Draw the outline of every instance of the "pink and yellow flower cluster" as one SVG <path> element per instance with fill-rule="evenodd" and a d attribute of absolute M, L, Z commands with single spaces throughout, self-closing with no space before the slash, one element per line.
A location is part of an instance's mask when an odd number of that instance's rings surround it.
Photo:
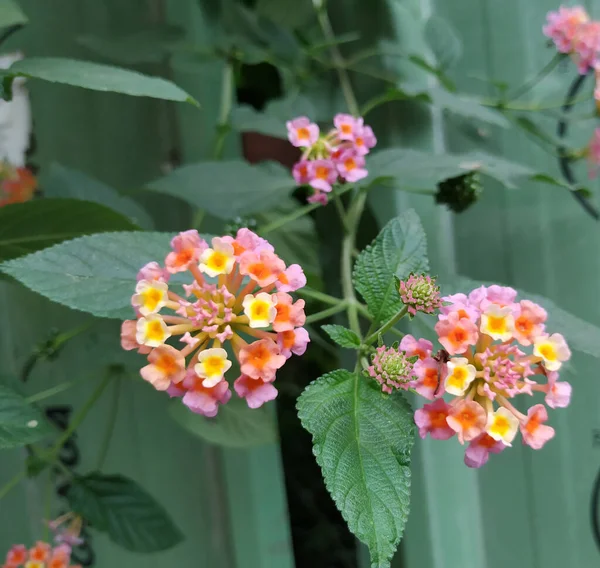
<path fill-rule="evenodd" d="M 68 544 L 63 544 L 53 547 L 49 544 L 39 541 L 33 548 L 28 549 L 23 545 L 15 545 L 9 550 L 2 568 L 82 568 L 78 565 L 71 565 L 71 548 Z"/>
<path fill-rule="evenodd" d="M 570 403 L 571 384 L 559 380 L 559 371 L 571 354 L 563 335 L 546 331 L 547 313 L 540 305 L 528 300 L 517 300 L 517 292 L 511 288 L 498 286 L 482 287 L 472 291 L 469 295 L 461 294 L 445 297 L 435 328 L 443 349 L 434 355 L 432 342 L 408 335 L 403 338 L 397 351 L 406 361 L 415 361 L 410 367 L 403 363 L 403 375 L 394 387 L 412 390 L 432 401 L 414 413 L 420 436 L 444 440 L 456 436 L 461 444 L 468 443 L 464 462 L 470 467 L 480 467 L 487 462 L 490 453 L 498 453 L 511 445 L 520 430 L 524 443 L 537 450 L 555 435 L 554 429 L 546 424 L 548 414 L 544 404 L 534 404 L 524 415 L 510 401 L 518 395 L 544 394 L 546 406 L 553 408 L 565 407 Z M 452 397 L 448 403 L 443 398 L 444 394 Z M 387 391 L 392 383 L 386 379 Z"/>
<path fill-rule="evenodd" d="M 364 119 L 346 114 L 337 114 L 334 119 L 334 128 L 324 135 L 320 131 L 319 126 L 306 117 L 299 117 L 287 122 L 288 138 L 293 145 L 303 149 L 302 157 L 293 167 L 293 176 L 298 185 L 309 185 L 315 191 L 307 200 L 312 203 L 328 204 L 327 194 L 332 191 L 333 185 L 339 181 L 355 182 L 366 177 L 368 172 L 365 166 L 365 157 L 376 144 L 377 140 L 371 128 L 364 124 Z"/>
<path fill-rule="evenodd" d="M 209 244 L 194 229 L 181 233 L 171 241 L 172 251 L 166 256 L 164 267 L 153 261 L 140 270 L 132 303 L 138 319 L 123 322 L 121 338 L 123 348 L 148 355 L 148 365 L 141 369 L 141 376 L 158 390 L 167 391 L 171 396 L 182 397 L 183 403 L 194 412 L 211 417 L 217 414 L 219 405 L 227 402 L 232 395 L 226 375 L 233 365 L 227 346 L 239 364 L 240 373 L 234 383 L 234 390 L 253 409 L 277 397 L 277 390 L 273 385 L 277 372 L 292 354 L 303 355 L 309 341 L 308 332 L 302 327 L 305 323 L 304 300 L 295 300 L 289 293 L 297 290 L 307 283 L 300 265 L 287 265 L 275 253 L 272 245 L 249 230 L 242 227 L 235 236 L 214 237 Z M 177 294 L 172 277 L 186 272 L 192 279 L 182 285 L 182 292 Z"/>
<path fill-rule="evenodd" d="M 547 23 L 543 30 L 544 34 L 551 39 L 560 53 L 569 54 L 576 64 L 580 74 L 585 74 L 589 71 L 597 68 L 600 61 L 600 22 L 591 20 L 585 9 L 581 6 L 569 7 L 561 6 L 558 11 L 550 12 L 547 16 Z"/>

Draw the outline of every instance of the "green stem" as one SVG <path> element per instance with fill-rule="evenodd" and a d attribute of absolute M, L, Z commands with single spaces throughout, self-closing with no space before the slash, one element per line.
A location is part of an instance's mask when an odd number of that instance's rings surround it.
<path fill-rule="evenodd" d="M 335 35 L 325 5 L 316 6 L 316 10 L 319 23 L 326 40 L 332 43 L 331 49 L 330 49 L 333 61 L 339 78 L 340 84 L 346 103 L 351 114 L 355 116 L 360 116 L 360 109 L 353 91 L 349 76 L 346 69 L 346 65 L 338 46 L 335 42 Z"/>
<path fill-rule="evenodd" d="M 220 106 L 219 116 L 217 126 L 217 133 L 213 155 L 215 160 L 221 160 L 223 155 L 225 141 L 230 130 L 229 119 L 233 104 L 234 90 L 234 79 L 233 64 L 228 60 L 223 69 Z"/>
<path fill-rule="evenodd" d="M 26 471 L 27 470 L 23 469 L 4 485 L 0 490 L 0 500 L 2 499 L 14 488 L 26 477 Z"/>
<path fill-rule="evenodd" d="M 48 478 L 45 485 L 44 508 L 44 521 L 49 521 L 52 511 L 52 506 L 54 490 L 54 482 L 51 470 L 48 474 Z M 49 533 L 49 525 L 46 523 L 44 523 L 43 535 L 42 539 L 44 542 L 48 542 L 50 534 Z"/>
<path fill-rule="evenodd" d="M 347 229 L 342 244 L 341 271 L 342 287 L 344 300 L 347 302 L 347 311 L 350 328 L 360 337 L 362 337 L 358 315 L 358 302 L 354 290 L 352 276 L 352 262 L 356 236 L 360 219 L 366 203 L 366 191 L 361 189 L 355 196 L 349 210 L 347 220 Z"/>
<path fill-rule="evenodd" d="M 345 310 L 349 307 L 347 301 L 340 300 L 339 304 L 326 309 L 311 315 L 306 318 L 306 324 L 311 324 L 330 317 L 336 314 Z"/>
<path fill-rule="evenodd" d="M 343 227 L 346 231 L 348 228 L 347 219 L 347 215 L 340 197 L 338 193 L 333 193 L 333 199 L 339 216 Z"/>
<path fill-rule="evenodd" d="M 553 71 L 560 61 L 564 58 L 564 54 L 557 53 L 546 66 L 545 66 L 532 78 L 519 87 L 509 96 L 509 100 L 516 100 L 528 92 Z"/>
<path fill-rule="evenodd" d="M 408 312 L 408 309 L 405 305 L 400 311 L 377 330 L 365 338 L 364 343 L 365 345 L 369 345 L 376 341 L 379 336 L 384 334 L 392 329 Z"/>
<path fill-rule="evenodd" d="M 305 287 L 296 291 L 297 294 L 320 301 L 323 303 L 331 305 L 337 305 L 344 300 L 312 289 L 307 287 Z"/>
<path fill-rule="evenodd" d="M 262 227 L 257 230 L 258 234 L 264 235 L 277 229 L 293 221 L 306 215 L 322 206 L 321 204 L 317 203 L 308 204 L 298 208 L 290 213 Z M 352 185 L 348 184 L 334 191 L 338 195 L 342 195 L 353 189 Z"/>
<path fill-rule="evenodd" d="M 81 381 L 71 381 L 62 383 L 51 388 L 32 395 L 26 399 L 26 402 L 30 404 L 39 402 L 48 398 L 50 398 L 67 390 L 81 383 Z"/>
<path fill-rule="evenodd" d="M 108 420 L 107 427 L 100 450 L 96 469 L 99 471 L 102 469 L 108 453 L 115 428 L 119 405 L 121 385 L 121 380 L 119 377 L 115 383 L 112 403 Z"/>

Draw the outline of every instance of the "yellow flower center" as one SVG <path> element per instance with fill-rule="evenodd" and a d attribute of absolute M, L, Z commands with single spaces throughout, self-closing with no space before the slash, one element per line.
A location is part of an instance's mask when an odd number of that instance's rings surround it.
<path fill-rule="evenodd" d="M 503 415 L 499 415 L 495 417 L 493 424 L 490 429 L 490 433 L 491 432 L 503 438 L 507 435 L 511 428 L 511 424 L 507 418 Z"/>
<path fill-rule="evenodd" d="M 222 357 L 214 355 L 206 358 L 203 362 L 205 372 L 207 377 L 212 377 L 219 376 L 223 375 L 225 363 L 225 361 Z"/>
<path fill-rule="evenodd" d="M 225 269 L 227 264 L 228 258 L 225 254 L 219 251 L 214 251 L 209 258 L 206 263 L 209 268 L 215 271 L 221 271 Z"/>
<path fill-rule="evenodd" d="M 545 359 L 549 361 L 553 361 L 557 359 L 557 355 L 556 351 L 553 346 L 554 345 L 548 344 L 544 344 L 539 347 L 539 352 Z"/>
<path fill-rule="evenodd" d="M 497 316 L 489 315 L 488 318 L 487 326 L 489 330 L 495 333 L 504 333 L 506 330 L 506 318 L 501 316 Z"/>
<path fill-rule="evenodd" d="M 147 323 L 146 330 L 146 335 L 148 340 L 155 341 L 162 341 L 164 337 L 164 329 L 161 320 L 154 320 Z"/>
<path fill-rule="evenodd" d="M 145 290 L 142 294 L 143 301 L 143 305 L 148 311 L 152 312 L 156 311 L 158 305 L 163 299 L 163 292 L 156 288 L 151 287 Z"/>
<path fill-rule="evenodd" d="M 252 304 L 250 310 L 250 315 L 251 319 L 256 320 L 265 320 L 269 318 L 269 313 L 271 305 L 267 301 L 255 300 Z"/>

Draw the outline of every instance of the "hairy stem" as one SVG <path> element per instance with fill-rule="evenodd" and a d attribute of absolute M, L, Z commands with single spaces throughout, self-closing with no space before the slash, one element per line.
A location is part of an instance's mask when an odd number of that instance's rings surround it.
<path fill-rule="evenodd" d="M 364 343 L 365 345 L 369 345 L 376 341 L 379 336 L 384 334 L 392 329 L 408 312 L 408 309 L 405 305 L 399 312 L 384 324 L 377 330 L 365 338 Z"/>
<path fill-rule="evenodd" d="M 340 300 L 338 305 L 321 311 L 311 315 L 306 318 L 306 323 L 309 324 L 317 322 L 332 316 L 347 309 L 348 305 L 346 301 Z"/>

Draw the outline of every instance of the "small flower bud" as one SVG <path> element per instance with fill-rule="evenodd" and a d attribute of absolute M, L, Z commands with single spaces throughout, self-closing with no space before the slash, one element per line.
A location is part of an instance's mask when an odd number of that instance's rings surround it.
<path fill-rule="evenodd" d="M 443 305 L 440 296 L 440 289 L 435 280 L 427 275 L 415 275 L 411 274 L 407 281 L 399 281 L 399 292 L 402 302 L 407 306 L 409 314 L 414 315 L 419 311 L 430 314 Z"/>
<path fill-rule="evenodd" d="M 443 181 L 438 184 L 438 191 L 436 195 L 436 203 L 445 205 L 451 210 L 457 213 L 463 212 L 476 202 L 479 198 L 483 189 L 479 173 L 475 171 L 474 171 L 452 178 Z"/>
<path fill-rule="evenodd" d="M 367 370 L 368 374 L 378 382 L 379 382 L 383 391 L 390 394 L 397 389 L 402 389 L 406 390 L 414 379 L 413 367 L 414 363 L 413 358 L 408 358 L 405 352 L 393 347 L 380 346 L 376 351 L 372 360 L 372 364 Z"/>

